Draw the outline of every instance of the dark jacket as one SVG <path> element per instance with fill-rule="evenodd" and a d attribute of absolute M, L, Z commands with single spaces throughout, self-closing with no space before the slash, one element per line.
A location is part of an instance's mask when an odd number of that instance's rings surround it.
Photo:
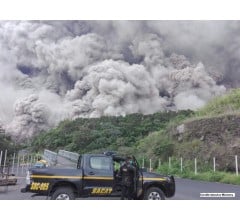
<path fill-rule="evenodd" d="M 128 186 L 132 186 L 134 184 L 134 180 L 136 169 L 134 166 L 129 163 L 124 163 L 120 168 L 120 175 L 122 180 L 122 184 Z"/>

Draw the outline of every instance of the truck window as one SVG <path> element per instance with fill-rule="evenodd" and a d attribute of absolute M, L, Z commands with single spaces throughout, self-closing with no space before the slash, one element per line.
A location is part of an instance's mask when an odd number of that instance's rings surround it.
<path fill-rule="evenodd" d="M 111 170 L 111 165 L 112 161 L 111 158 L 105 157 L 94 156 L 90 158 L 90 167 L 93 169 L 110 170 Z"/>

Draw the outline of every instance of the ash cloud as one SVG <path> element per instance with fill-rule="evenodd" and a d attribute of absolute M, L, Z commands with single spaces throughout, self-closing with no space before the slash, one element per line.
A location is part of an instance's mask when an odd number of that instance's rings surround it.
<path fill-rule="evenodd" d="M 101 62 L 86 69 L 86 76 L 81 80 L 76 82 L 74 89 L 69 91 L 66 95 L 66 98 L 75 103 L 73 114 L 78 116 L 85 115 L 91 117 L 99 117 L 103 115 L 124 115 L 137 112 L 148 114 L 160 111 L 165 110 L 167 102 L 164 98 L 160 97 L 154 81 L 149 72 L 141 65 L 135 64 L 131 65 L 123 61 L 104 60 L 106 61 Z"/>
<path fill-rule="evenodd" d="M 16 101 L 14 108 L 14 112 L 15 114 L 13 119 L 10 124 L 6 127 L 8 132 L 14 137 L 19 139 L 18 140 L 20 141 L 25 138 L 29 138 L 31 137 L 38 132 L 40 132 L 46 129 L 50 126 L 49 123 L 49 111 L 47 107 L 38 101 L 38 97 L 35 95 L 30 95 L 29 97 L 22 99 Z"/>
<path fill-rule="evenodd" d="M 0 26 L 0 84 L 0 121 L 3 128 L 18 141 L 23 141 L 55 125 L 60 121 L 66 118 L 87 117 L 100 117 L 104 115 L 124 115 L 137 112 L 148 114 L 159 111 L 189 109 L 195 110 L 203 106 L 214 97 L 223 94 L 228 87 L 238 86 L 240 81 L 240 62 L 239 21 L 38 21 L 1 21 Z"/>

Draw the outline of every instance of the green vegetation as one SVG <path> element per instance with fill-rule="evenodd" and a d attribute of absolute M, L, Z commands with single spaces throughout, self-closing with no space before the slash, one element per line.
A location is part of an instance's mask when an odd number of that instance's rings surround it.
<path fill-rule="evenodd" d="M 34 138 L 31 144 L 35 150 L 40 150 L 46 148 L 50 150 L 54 150 L 63 149 L 80 153 L 96 151 L 100 151 L 105 149 L 112 150 L 128 151 L 129 149 L 134 150 L 140 140 L 147 136 L 154 131 L 164 130 L 169 123 L 173 121 L 178 121 L 188 117 L 193 113 L 190 111 L 182 111 L 178 112 L 169 112 L 157 113 L 150 115 L 134 114 L 123 117 L 110 117 L 92 118 L 88 119 L 86 118 L 79 118 L 72 121 L 66 120 L 60 123 L 59 126 L 47 132 L 42 133 L 38 136 Z M 155 151 L 163 152 L 163 150 L 159 149 Z"/>
<path fill-rule="evenodd" d="M 14 143 L 8 135 L 6 135 L 4 131 L 0 129 L 0 153 L 2 150 L 2 160 L 0 165 L 2 165 L 4 164 L 4 160 L 6 149 L 7 151 L 8 158 L 7 163 L 8 163 L 10 158 L 12 157 L 14 153 L 18 152 L 21 149 L 23 149 L 23 146 L 21 146 L 18 144 Z"/>
<path fill-rule="evenodd" d="M 17 151 L 19 148 L 20 150 L 19 146 L 14 144 L 9 136 L 8 136 L 2 131 L 0 131 L 0 152 L 3 151 L 5 151 L 7 148 L 8 154 L 13 154 L 13 152 Z"/>
<path fill-rule="evenodd" d="M 55 151 L 62 149 L 80 153 L 93 152 L 102 152 L 106 150 L 115 150 L 122 154 L 133 154 L 142 161 L 145 158 L 151 158 L 153 167 L 162 173 L 169 173 L 186 178 L 197 179 L 227 183 L 240 184 L 239 178 L 233 174 L 224 172 L 212 172 L 212 156 L 218 157 L 218 170 L 224 171 L 229 170 L 234 171 L 232 155 L 239 154 L 238 147 L 240 143 L 239 133 L 240 113 L 240 88 L 229 91 L 225 96 L 217 97 L 211 101 L 203 108 L 195 112 L 190 111 L 168 112 L 157 113 L 150 115 L 134 114 L 123 117 L 80 118 L 73 120 L 68 120 L 62 121 L 56 128 L 40 134 L 32 140 L 29 146 L 34 151 L 40 151 L 46 148 Z M 198 165 L 198 173 L 196 176 L 193 171 L 195 156 L 203 163 Z M 180 170 L 180 162 L 174 158 L 184 157 L 184 168 L 182 173 Z M 168 166 L 168 157 L 172 157 L 172 166 L 170 170 Z M 183 131 L 179 132 L 176 128 L 180 125 L 183 125 Z M 158 170 L 159 158 L 163 163 Z M 149 166 L 149 161 L 145 161 L 145 166 Z"/>
<path fill-rule="evenodd" d="M 195 115 L 200 117 L 205 116 L 209 117 L 218 115 L 225 114 L 240 113 L 240 89 L 233 89 L 228 93 L 223 96 L 217 97 L 211 101 L 203 108 L 196 112 Z"/>
<path fill-rule="evenodd" d="M 193 172 L 186 175 L 186 174 L 181 177 L 186 178 L 197 180 L 200 180 L 214 182 L 219 182 L 223 183 L 230 184 L 240 185 L 240 176 L 236 176 L 236 175 L 232 173 L 222 172 L 212 172 L 208 171 L 210 172 L 198 173 L 196 176 Z"/>
<path fill-rule="evenodd" d="M 173 154 L 174 148 L 175 146 L 173 142 L 166 134 L 164 130 L 159 131 L 155 132 L 154 132 L 145 137 L 138 142 L 136 147 L 135 150 L 137 156 L 144 155 L 146 156 L 144 157 L 155 159 L 155 158 L 159 158 L 163 160 L 165 160 L 170 156 Z"/>
<path fill-rule="evenodd" d="M 63 121 L 55 128 L 49 131 L 42 133 L 33 139 L 30 145 L 32 149 L 38 151 L 45 148 L 53 150 L 63 149 L 80 153 L 91 152 L 100 152 L 104 150 L 115 150 L 124 153 L 133 153 L 138 156 L 145 155 L 147 157 L 159 157 L 163 160 L 172 155 L 179 156 L 184 155 L 190 158 L 199 153 L 200 146 L 204 146 L 204 144 L 195 133 L 186 138 L 175 135 L 175 130 L 178 125 L 190 122 L 197 122 L 193 126 L 198 129 L 199 133 L 202 126 L 207 124 L 204 120 L 199 124 L 201 118 L 211 117 L 215 117 L 220 114 L 225 114 L 233 112 L 238 112 L 240 108 L 240 90 L 235 89 L 223 96 L 210 101 L 208 105 L 202 109 L 194 113 L 190 111 L 168 112 L 157 113 L 150 115 L 133 114 L 122 117 L 83 118 L 79 118 L 72 121 L 68 120 Z M 207 123 L 209 124 L 216 123 L 214 120 Z M 232 134 L 227 134 L 230 139 Z M 218 124 L 223 124 L 221 120 Z M 232 129 L 228 129 L 230 133 Z M 229 122 L 225 120 L 227 124 Z M 209 130 L 204 128 L 203 130 Z M 211 128 L 210 130 L 215 131 Z"/>
<path fill-rule="evenodd" d="M 196 180 L 200 180 L 212 182 L 219 182 L 223 183 L 230 184 L 240 185 L 240 176 L 238 176 L 234 173 L 216 171 L 215 173 L 209 166 L 206 170 L 198 171 L 196 175 L 193 170 L 193 163 L 194 162 L 190 161 L 185 162 L 185 166 L 182 172 L 181 173 L 180 164 L 177 164 L 175 159 L 172 164 L 170 169 L 169 170 L 169 165 L 168 163 L 164 163 L 160 166 L 161 167 L 156 169 L 156 172 L 158 172 L 162 174 L 170 174 L 178 177 L 191 179 Z"/>

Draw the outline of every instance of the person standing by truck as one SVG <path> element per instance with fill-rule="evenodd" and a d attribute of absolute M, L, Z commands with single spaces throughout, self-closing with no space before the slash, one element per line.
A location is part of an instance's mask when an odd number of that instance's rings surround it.
<path fill-rule="evenodd" d="M 126 197 L 128 200 L 133 199 L 134 199 L 134 188 L 135 182 L 134 184 L 136 173 L 136 168 L 133 164 L 133 160 L 132 157 L 127 157 L 125 161 L 121 166 L 120 168 L 121 186 L 121 198 L 123 201 Z"/>

